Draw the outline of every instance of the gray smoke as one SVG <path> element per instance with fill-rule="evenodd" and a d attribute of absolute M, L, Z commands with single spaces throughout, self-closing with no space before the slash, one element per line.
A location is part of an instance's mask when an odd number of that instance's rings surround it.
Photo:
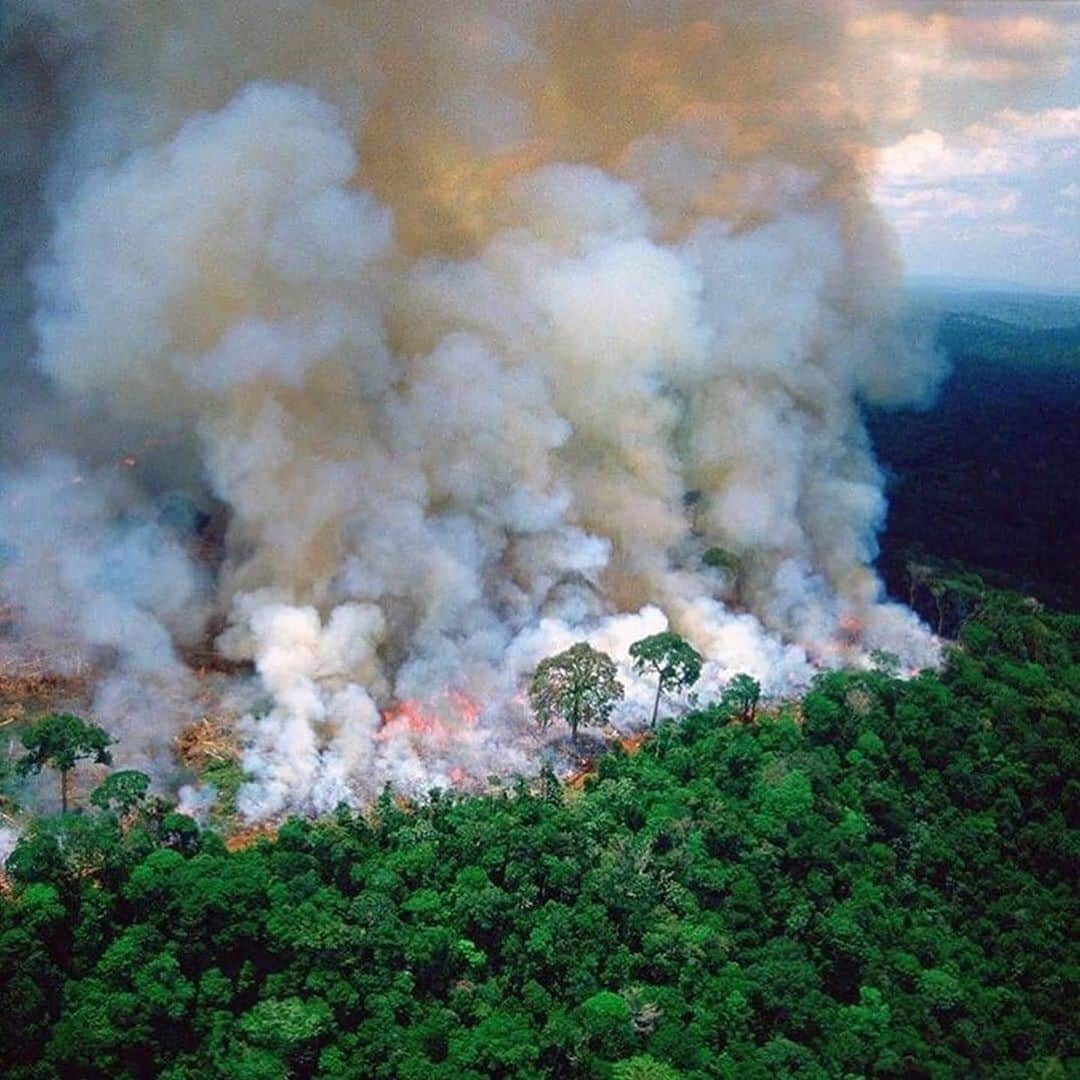
<path fill-rule="evenodd" d="M 901 339 L 895 313 L 896 268 L 887 236 L 868 202 L 864 122 L 878 61 L 842 33 L 843 7 L 777 2 L 315 2 L 251 0 L 65 3 L 16 3 L 7 32 L 57 66 L 44 81 L 61 104 L 41 205 L 27 195 L 26 235 L 46 204 L 49 239 L 32 244 L 34 371 L 48 378 L 47 404 L 82 419 L 87 464 L 25 453 L 0 486 L 2 588 L 18 604 L 27 631 L 110 651 L 109 716 L 125 713 L 134 745 L 172 730 L 147 691 L 165 678 L 186 716 L 195 690 L 181 653 L 221 617 L 220 653 L 253 663 L 266 704 L 246 715 L 243 808 L 252 818 L 366 798 L 390 780 L 409 790 L 532 767 L 534 743 L 518 700 L 522 681 L 541 656 L 585 636 L 624 662 L 630 641 L 671 624 L 708 657 L 707 687 L 744 669 L 778 692 L 803 683 L 815 667 L 889 647 L 913 667 L 933 662 L 937 645 L 909 611 L 885 601 L 872 565 L 885 502 L 858 405 L 926 400 L 941 372 L 932 354 Z M 180 487 L 197 509 L 227 508 L 223 563 L 194 558 L 191 535 L 162 517 L 163 496 Z M 151 438 L 170 448 L 121 476 L 106 454 Z M 704 565 L 710 545 L 732 552 L 738 572 Z M 71 449 L 34 420 L 35 445 Z"/>

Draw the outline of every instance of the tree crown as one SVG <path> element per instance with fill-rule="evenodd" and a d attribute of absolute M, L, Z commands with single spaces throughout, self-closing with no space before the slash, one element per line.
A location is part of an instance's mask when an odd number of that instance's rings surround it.
<path fill-rule="evenodd" d="M 665 690 L 678 687 L 687 687 L 693 685 L 701 675 L 703 657 L 684 639 L 669 630 L 645 638 L 631 645 L 629 651 L 636 671 L 640 674 L 648 670 L 656 672 L 660 681 L 660 687 Z"/>
<path fill-rule="evenodd" d="M 104 729 L 71 714 L 51 714 L 42 718 L 22 733 L 21 741 L 27 753 L 18 763 L 18 771 L 23 775 L 40 772 L 43 767 L 48 766 L 63 772 L 71 770 L 79 759 L 90 758 L 101 764 L 111 764 L 111 755 L 108 748 L 113 740 Z"/>
<path fill-rule="evenodd" d="M 146 774 L 136 770 L 121 770 L 110 774 L 92 793 L 90 799 L 93 805 L 106 810 L 114 810 L 121 814 L 125 814 L 144 799 L 149 789 L 150 779 Z"/>
<path fill-rule="evenodd" d="M 575 728 L 579 724 L 601 724 L 608 719 L 616 702 L 624 697 L 624 690 L 617 677 L 616 666 L 609 656 L 594 649 L 585 642 L 579 642 L 563 652 L 541 661 L 536 670 L 529 688 L 530 703 L 540 725 L 545 726 L 557 717 L 563 718 Z"/>

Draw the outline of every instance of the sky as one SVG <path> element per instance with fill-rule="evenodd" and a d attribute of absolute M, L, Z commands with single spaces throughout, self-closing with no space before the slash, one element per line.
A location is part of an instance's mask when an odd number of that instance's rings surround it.
<path fill-rule="evenodd" d="M 1015 2 L 970 0 L 950 3 L 906 3 L 856 11 L 847 32 L 857 44 L 875 43 L 892 55 L 895 103 L 873 134 L 880 149 L 874 198 L 897 234 L 908 275 L 963 278 L 1014 283 L 1051 290 L 1080 288 L 1080 3 L 1050 0 Z"/>

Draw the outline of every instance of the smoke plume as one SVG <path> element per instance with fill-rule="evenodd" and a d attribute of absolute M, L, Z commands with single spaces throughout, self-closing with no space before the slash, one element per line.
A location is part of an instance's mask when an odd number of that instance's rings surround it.
<path fill-rule="evenodd" d="M 240 807 L 253 818 L 368 798 L 389 780 L 407 791 L 535 767 L 536 750 L 518 695 L 538 659 L 585 636 L 624 662 L 631 641 L 671 625 L 708 658 L 707 687 L 747 670 L 776 692 L 804 683 L 814 668 L 887 647 L 913 666 L 933 662 L 936 644 L 908 611 L 885 601 L 872 564 L 885 501 L 858 407 L 926 399 L 940 373 L 933 355 L 901 339 L 894 309 L 897 265 L 866 191 L 872 162 L 863 129 L 888 102 L 888 73 L 843 30 L 850 5 L 748 0 L 465 0 L 452 4 L 399 0 L 36 1 L 13 5 L 5 32 L 10 55 L 30 56 L 21 87 L 40 132 L 10 185 L 20 241 L 4 280 L 32 283 L 32 345 L 7 355 L 8 467 L 0 483 L 0 581 L 27 633 L 81 643 L 110 668 L 97 708 L 123 730 L 134 759 L 198 709 L 185 651 L 212 632 L 222 658 L 253 664 L 255 685 L 234 679 L 248 777 Z M 197 547 L 217 527 L 222 541 L 213 559 Z M 649 689 L 630 686 L 627 722 Z M 154 695 L 167 682 L 172 712 Z"/>

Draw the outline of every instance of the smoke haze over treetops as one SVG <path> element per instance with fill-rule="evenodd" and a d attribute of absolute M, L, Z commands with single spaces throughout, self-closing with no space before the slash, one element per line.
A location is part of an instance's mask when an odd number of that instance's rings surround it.
<path fill-rule="evenodd" d="M 886 647 L 914 666 L 934 661 L 936 644 L 906 609 L 884 601 L 871 565 L 885 501 L 857 406 L 925 400 L 941 373 L 933 354 L 902 339 L 894 320 L 895 259 L 866 193 L 873 162 L 863 132 L 891 102 L 888 66 L 843 29 L 852 4 L 776 2 L 387 2 L 41 0 L 8 10 L 6 111 L 20 152 L 1 180 L 8 198 L 4 260 L 4 472 L 0 484 L 0 586 L 28 638 L 76 643 L 109 662 L 94 708 L 124 738 L 118 757 L 159 764 L 180 720 L 197 714 L 196 681 L 180 654 L 220 623 L 219 652 L 255 664 L 260 704 L 245 720 L 243 811 L 255 817 L 367 797 L 389 780 L 408 789 L 530 766 L 516 694 L 538 659 L 583 637 L 625 661 L 629 643 L 670 623 L 706 655 L 712 682 L 746 670 L 779 691 L 832 659 Z M 196 513 L 218 511 L 227 525 L 221 565 L 193 555 Z M 438 724 L 378 712 L 395 701 L 421 702 Z M 116 455 L 143 444 L 158 448 L 135 468 L 117 469 Z M 710 545 L 734 553 L 738 574 L 702 562 Z"/>

